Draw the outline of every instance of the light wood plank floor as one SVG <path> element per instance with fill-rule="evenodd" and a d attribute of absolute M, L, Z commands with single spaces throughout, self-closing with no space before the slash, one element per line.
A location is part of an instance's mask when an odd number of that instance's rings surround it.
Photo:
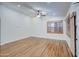
<path fill-rule="evenodd" d="M 21 40 L 9 43 L 2 46 L 1 46 L 0 50 L 0 54 L 1 58 L 2 56 L 15 57 L 71 57 L 72 55 L 70 51 L 66 42 L 67 41 L 59 40 L 53 40 L 41 38 L 34 37 L 31 37 Z"/>

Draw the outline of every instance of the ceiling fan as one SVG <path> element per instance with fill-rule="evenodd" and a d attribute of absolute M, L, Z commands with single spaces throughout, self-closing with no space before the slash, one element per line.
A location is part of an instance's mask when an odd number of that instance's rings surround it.
<path fill-rule="evenodd" d="M 35 16 L 36 17 L 43 17 L 47 15 L 47 12 L 41 10 L 37 10 Z"/>
<path fill-rule="evenodd" d="M 35 8 L 32 6 L 28 4 L 25 4 L 27 8 L 28 8 L 34 11 L 34 13 L 33 17 L 38 17 L 38 18 L 47 16 L 48 12 L 47 14 L 47 11 L 43 10 L 44 9 Z"/>

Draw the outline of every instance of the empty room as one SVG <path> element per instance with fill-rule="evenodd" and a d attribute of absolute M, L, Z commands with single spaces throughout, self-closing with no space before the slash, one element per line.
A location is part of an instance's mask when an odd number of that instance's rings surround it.
<path fill-rule="evenodd" d="M 79 56 L 79 32 L 78 34 L 79 26 L 79 2 L 0 2 L 0 57 L 74 57 Z"/>

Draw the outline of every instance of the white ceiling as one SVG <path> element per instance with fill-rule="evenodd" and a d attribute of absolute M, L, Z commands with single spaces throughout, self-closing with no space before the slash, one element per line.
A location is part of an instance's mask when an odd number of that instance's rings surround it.
<path fill-rule="evenodd" d="M 23 9 L 24 12 L 27 13 L 27 9 L 28 11 L 29 9 L 32 14 L 36 11 L 35 10 L 39 9 L 48 13 L 49 16 L 58 16 L 56 17 L 61 16 L 59 17 L 63 16 L 62 17 L 66 16 L 67 13 L 71 5 L 71 2 L 49 2 L 51 3 L 45 2 L 15 2 L 13 3 L 14 2 L 10 3 L 9 4 L 8 6 L 12 5 L 10 4 L 15 5 L 21 5 L 21 7 L 19 8 Z M 6 3 L 5 2 L 5 4 L 6 4 Z"/>
<path fill-rule="evenodd" d="M 24 3 L 25 6 L 26 4 L 30 6 L 31 6 L 36 9 L 40 9 L 44 11 L 47 11 L 48 13 L 48 15 L 53 16 L 65 16 L 67 14 L 69 7 L 70 9 L 71 2 L 53 2 L 49 3 L 45 2 L 36 2 L 38 3 L 34 2 L 30 2 L 28 3 Z"/>

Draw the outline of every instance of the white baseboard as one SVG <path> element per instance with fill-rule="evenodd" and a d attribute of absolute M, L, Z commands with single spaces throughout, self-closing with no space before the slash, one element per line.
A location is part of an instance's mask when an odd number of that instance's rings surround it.
<path fill-rule="evenodd" d="M 1 41 L 0 45 L 2 45 L 12 42 L 19 40 L 30 37 L 32 36 L 28 36 L 26 37 L 18 38 L 14 40 L 2 42 Z"/>
<path fill-rule="evenodd" d="M 64 35 L 60 36 L 60 39 L 59 37 L 55 37 L 51 36 L 53 37 L 45 35 L 44 36 L 42 35 L 31 35 L 34 37 L 46 38 L 50 39 L 61 40 L 65 40 L 65 39 Z"/>
<path fill-rule="evenodd" d="M 25 37 L 14 39 L 16 40 L 12 40 L 3 42 L 2 41 L 0 45 L 2 45 L 12 42 L 19 40 L 30 37 L 36 37 L 45 38 L 58 40 L 64 40 L 65 38 L 66 37 L 62 37 L 65 35 L 60 35 L 60 39 L 59 37 L 57 38 L 58 37 L 53 37 L 45 35 L 44 36 L 42 35 L 30 35 Z"/>

